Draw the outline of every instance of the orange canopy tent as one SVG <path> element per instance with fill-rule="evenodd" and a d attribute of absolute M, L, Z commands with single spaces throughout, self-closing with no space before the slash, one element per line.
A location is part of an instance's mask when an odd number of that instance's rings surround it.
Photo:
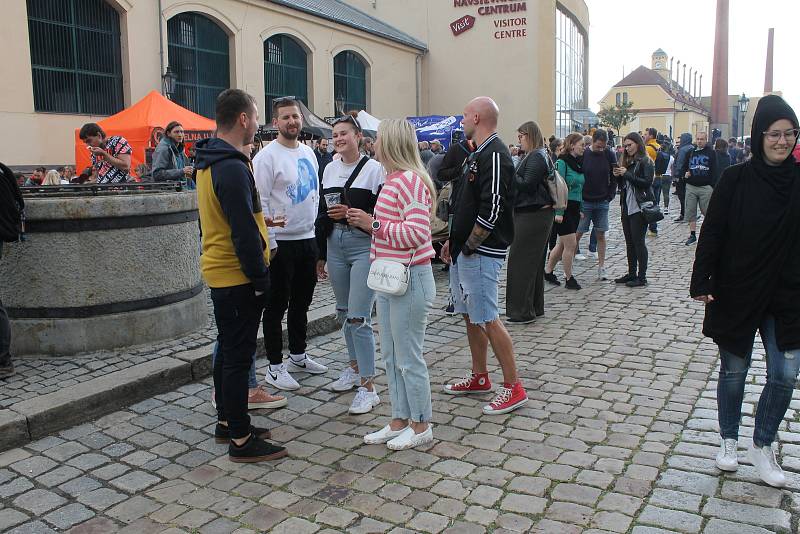
<path fill-rule="evenodd" d="M 147 148 L 155 148 L 163 133 L 164 128 L 170 121 L 179 121 L 186 132 L 185 143 L 190 144 L 197 140 L 211 136 L 216 127 L 215 121 L 194 113 L 171 101 L 156 91 L 152 91 L 140 101 L 116 114 L 97 122 L 108 136 L 120 135 L 127 139 L 132 148 L 131 171 L 133 172 L 139 164 L 146 162 Z M 91 164 L 91 158 L 85 144 L 79 137 L 79 129 L 75 129 L 75 147 L 76 169 L 78 173 Z"/>

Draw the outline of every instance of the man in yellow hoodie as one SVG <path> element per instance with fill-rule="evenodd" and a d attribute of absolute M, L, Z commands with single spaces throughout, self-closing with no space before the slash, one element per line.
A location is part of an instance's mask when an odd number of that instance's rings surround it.
<path fill-rule="evenodd" d="M 655 164 L 658 153 L 660 149 L 660 145 L 657 140 L 658 132 L 656 128 L 651 127 L 646 129 L 644 134 L 645 148 L 648 155 L 654 164 Z M 653 237 L 657 236 L 658 228 L 657 223 L 651 223 L 649 226 L 649 235 Z M 661 175 L 656 175 L 654 178 L 654 184 L 660 184 L 661 179 Z"/>
<path fill-rule="evenodd" d="M 277 459 L 287 455 L 286 449 L 267 442 L 270 431 L 252 426 L 247 412 L 248 396 L 248 376 L 269 284 L 269 240 L 264 217 L 245 146 L 252 143 L 258 127 L 258 110 L 252 96 L 238 89 L 228 89 L 218 96 L 216 106 L 217 137 L 196 143 L 196 177 L 199 213 L 203 236 L 202 243 L 201 272 L 210 289 L 218 332 L 218 348 L 213 371 L 218 420 L 214 436 L 219 443 L 229 442 L 229 459 L 235 462 L 254 462 Z"/>

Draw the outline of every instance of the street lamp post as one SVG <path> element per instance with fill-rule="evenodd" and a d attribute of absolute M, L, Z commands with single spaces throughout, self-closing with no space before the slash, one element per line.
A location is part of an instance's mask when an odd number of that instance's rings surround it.
<path fill-rule="evenodd" d="M 164 94 L 168 99 L 172 100 L 174 97 L 176 92 L 177 76 L 171 66 L 167 66 L 166 70 L 162 77 L 163 90 Z"/>
<path fill-rule="evenodd" d="M 743 143 L 744 141 L 743 137 L 744 131 L 744 118 L 746 114 L 748 108 L 749 102 L 749 98 L 746 97 L 743 92 L 738 101 L 739 109 L 741 115 L 740 126 L 739 124 L 740 136 Z"/>

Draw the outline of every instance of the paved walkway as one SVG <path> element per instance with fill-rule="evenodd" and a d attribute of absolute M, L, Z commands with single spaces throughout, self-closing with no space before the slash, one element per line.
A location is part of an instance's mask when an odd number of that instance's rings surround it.
<path fill-rule="evenodd" d="M 532 399 L 525 408 L 504 416 L 484 416 L 479 409 L 490 397 L 454 398 L 440 394 L 442 384 L 465 373 L 470 363 L 461 319 L 433 313 L 426 346 L 433 387 L 435 442 L 428 450 L 391 452 L 382 446 L 363 446 L 360 436 L 386 423 L 390 412 L 384 376 L 378 378 L 383 401 L 371 415 L 351 416 L 346 413 L 353 393 L 337 394 L 326 388 L 344 365 L 344 346 L 338 333 L 315 338 L 308 352 L 333 368 L 327 375 L 301 378 L 302 389 L 292 394 L 288 409 L 252 412 L 256 423 L 271 427 L 276 440 L 288 446 L 291 458 L 261 466 L 229 463 L 225 447 L 211 440 L 215 415 L 209 403 L 210 380 L 194 383 L 0 455 L 0 531 L 98 533 L 198 532 L 202 533 L 421 532 L 508 532 L 661 534 L 675 532 L 716 534 L 797 533 L 800 514 L 800 427 L 793 404 L 781 431 L 781 456 L 790 484 L 783 492 L 760 484 L 749 465 L 742 465 L 737 474 L 720 474 L 712 464 L 717 445 L 714 372 L 717 362 L 714 346 L 699 333 L 703 307 L 688 300 L 686 285 L 693 249 L 682 245 L 686 229 L 669 222 L 657 239 L 648 238 L 651 249 L 650 288 L 637 291 L 593 280 L 594 262 L 581 262 L 578 273 L 585 290 L 548 289 L 546 315 L 535 323 L 512 328 L 521 375 Z M 751 434 L 753 408 L 764 379 L 763 353 L 757 352 L 747 392 L 743 436 Z M 624 251 L 615 225 L 609 267 L 615 275 L 624 270 Z M 447 295 L 439 275 L 439 306 Z M 490 368 L 496 381 L 499 369 Z"/>

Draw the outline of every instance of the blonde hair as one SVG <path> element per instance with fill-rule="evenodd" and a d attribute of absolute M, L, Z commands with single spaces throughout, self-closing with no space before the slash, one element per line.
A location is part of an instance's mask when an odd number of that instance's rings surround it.
<path fill-rule="evenodd" d="M 49 170 L 46 175 L 42 182 L 42 185 L 61 185 L 61 178 L 58 172 L 54 170 Z"/>
<path fill-rule="evenodd" d="M 385 119 L 380 122 L 377 132 L 380 142 L 380 160 L 387 172 L 404 171 L 410 171 L 419 176 L 429 191 L 431 198 L 431 205 L 430 209 L 432 214 L 436 203 L 436 189 L 421 159 L 415 130 L 411 123 L 404 119 Z"/>

